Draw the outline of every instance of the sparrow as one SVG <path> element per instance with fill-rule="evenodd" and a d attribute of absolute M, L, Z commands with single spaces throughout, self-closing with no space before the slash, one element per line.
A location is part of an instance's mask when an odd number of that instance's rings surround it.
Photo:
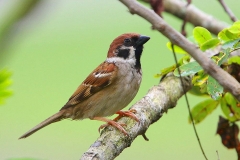
<path fill-rule="evenodd" d="M 127 116 L 138 121 L 139 121 L 135 114 L 136 110 L 120 111 L 131 102 L 136 95 L 139 89 L 142 78 L 142 73 L 140 60 L 143 50 L 143 46 L 150 38 L 150 37 L 134 33 L 126 33 L 119 36 L 113 40 L 108 51 L 106 60 L 90 73 L 88 77 L 84 80 L 62 108 L 55 114 L 51 116 L 24 134 L 19 139 L 25 138 L 31 135 L 40 129 L 52 123 L 65 119 L 80 120 L 88 118 L 92 120 L 97 120 L 107 122 L 98 129 L 102 129 L 108 125 L 114 126 L 127 136 L 127 133 L 123 127 L 124 124 L 120 124 L 115 121 L 122 117 Z M 119 116 L 112 120 L 105 118 L 106 117 L 117 113 Z"/>

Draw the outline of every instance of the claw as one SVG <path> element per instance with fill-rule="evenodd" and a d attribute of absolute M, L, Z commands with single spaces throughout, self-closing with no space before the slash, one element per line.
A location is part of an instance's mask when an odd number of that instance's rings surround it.
<path fill-rule="evenodd" d="M 128 136 L 128 134 L 123 127 L 124 126 L 126 126 L 126 124 L 120 123 L 118 123 L 112 120 L 106 119 L 108 118 L 100 117 L 94 117 L 93 120 L 97 120 L 107 122 L 107 123 L 100 126 L 98 130 L 100 133 L 100 130 L 110 125 L 117 128 L 119 130 L 125 135 Z"/>
<path fill-rule="evenodd" d="M 135 114 L 137 111 L 135 109 L 131 109 L 127 111 L 120 111 L 116 112 L 116 114 L 120 114 L 115 118 L 114 117 L 113 121 L 117 121 L 118 120 L 122 117 L 126 116 L 131 118 L 138 122 L 139 122 L 139 119 L 137 118 Z"/>
<path fill-rule="evenodd" d="M 91 119 L 96 120 L 102 121 L 107 123 L 102 125 L 98 128 L 99 133 L 103 128 L 104 128 L 110 125 L 115 127 L 119 130 L 125 135 L 128 136 L 128 134 L 123 127 L 127 125 L 123 123 L 117 123 L 116 121 L 120 119 L 120 118 L 125 116 L 128 117 L 132 118 L 133 119 L 138 122 L 139 122 L 139 120 L 134 113 L 138 112 L 134 109 L 130 109 L 129 111 L 119 111 L 115 113 L 120 115 L 117 116 L 117 117 L 112 120 L 102 117 L 95 117 Z"/>
<path fill-rule="evenodd" d="M 101 130 L 106 127 L 110 125 L 107 123 L 102 125 L 98 128 L 98 129 L 99 134 Z"/>
<path fill-rule="evenodd" d="M 114 126 L 115 125 L 109 124 L 112 122 L 108 122 L 108 123 L 101 125 L 98 130 L 100 134 L 101 129 L 103 129 L 108 126 L 110 125 Z M 121 127 L 125 127 L 127 125 L 123 123 L 120 123 L 114 122 L 120 125 Z M 119 128 L 115 126 L 115 127 L 119 129 L 120 130 Z"/>

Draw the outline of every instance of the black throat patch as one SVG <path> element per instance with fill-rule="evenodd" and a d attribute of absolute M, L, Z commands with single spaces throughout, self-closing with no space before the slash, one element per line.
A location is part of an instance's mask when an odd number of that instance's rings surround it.
<path fill-rule="evenodd" d="M 135 51 L 135 55 L 136 61 L 135 68 L 137 69 L 141 69 L 141 65 L 140 60 L 142 54 L 143 48 L 143 46 L 138 46 Z"/>

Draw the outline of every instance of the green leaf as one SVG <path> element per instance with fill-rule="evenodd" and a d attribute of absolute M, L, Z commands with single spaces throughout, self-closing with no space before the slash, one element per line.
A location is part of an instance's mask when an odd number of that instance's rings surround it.
<path fill-rule="evenodd" d="M 218 100 L 222 97 L 223 90 L 223 87 L 213 78 L 210 76 L 209 77 L 207 83 L 207 90 L 208 94 L 213 98 L 211 99 Z"/>
<path fill-rule="evenodd" d="M 228 64 L 230 64 L 235 63 L 240 65 L 240 57 L 238 56 L 232 56 L 234 57 L 230 57 L 228 60 Z"/>
<path fill-rule="evenodd" d="M 203 70 L 201 66 L 195 61 L 188 63 L 183 65 L 179 67 L 181 75 L 182 76 L 186 76 L 194 74 L 202 70 Z M 179 77 L 180 76 L 178 72 L 178 71 L 177 67 L 174 71 L 174 75 Z"/>
<path fill-rule="evenodd" d="M 206 29 L 202 27 L 195 27 L 193 30 L 193 35 L 195 39 L 198 43 L 200 46 L 207 41 L 211 39 L 212 39 L 211 33 Z"/>
<path fill-rule="evenodd" d="M 234 39 L 240 38 L 239 37 L 239 33 L 237 33 L 235 29 L 229 30 L 231 29 L 227 29 L 225 32 L 225 33 L 228 38 L 233 40 Z"/>
<path fill-rule="evenodd" d="M 239 38 L 240 30 L 240 26 L 236 24 L 234 25 L 233 25 L 227 30 L 230 32 L 235 35 L 238 35 Z"/>
<path fill-rule="evenodd" d="M 206 50 L 214 47 L 220 43 L 220 40 L 216 38 L 211 38 L 213 39 L 208 40 L 201 45 L 200 48 L 201 50 L 205 51 Z"/>
<path fill-rule="evenodd" d="M 236 119 L 240 119 L 240 107 L 238 102 L 232 94 L 228 93 L 225 94 L 225 99 L 228 105 L 229 104 L 231 107 L 231 111 L 235 116 L 236 117 L 238 118 Z"/>
<path fill-rule="evenodd" d="M 226 32 L 227 28 L 225 29 L 224 29 L 218 33 L 218 38 L 224 41 L 228 41 L 231 40 L 227 37 Z"/>
<path fill-rule="evenodd" d="M 226 62 L 230 54 L 230 48 L 229 48 L 225 50 L 222 50 L 224 51 L 219 53 L 223 56 L 220 56 L 218 61 L 217 62 L 218 67 L 219 66 L 225 62 Z"/>
<path fill-rule="evenodd" d="M 172 66 L 165 68 L 160 71 L 160 74 L 157 74 L 153 77 L 157 78 L 161 77 L 165 75 L 170 72 L 174 71 L 176 69 L 176 65 L 172 65 Z M 184 64 L 189 63 L 190 57 L 189 55 L 185 55 L 185 56 L 181 58 L 178 62 L 178 66 L 180 66 Z"/>
<path fill-rule="evenodd" d="M 233 25 L 237 25 L 240 26 L 240 21 L 237 21 L 233 23 Z"/>
<path fill-rule="evenodd" d="M 201 92 L 200 87 L 198 86 L 192 86 L 191 90 L 188 91 L 188 93 L 198 96 L 202 96 L 209 97 L 209 95 L 205 93 Z"/>
<path fill-rule="evenodd" d="M 201 122 L 211 113 L 212 113 L 213 110 L 216 109 L 219 103 L 220 102 L 210 99 L 208 99 L 199 103 L 195 106 L 193 108 L 191 111 L 191 112 L 193 119 L 194 123 L 197 124 Z M 191 120 L 189 115 L 189 121 L 191 124 Z"/>
<path fill-rule="evenodd" d="M 11 71 L 10 73 L 7 69 L 3 69 L 1 70 L 0 71 L 0 83 L 1 83 L 7 79 L 11 76 Z"/>
<path fill-rule="evenodd" d="M 189 55 L 185 55 L 185 56 L 181 58 L 178 62 L 179 66 L 181 66 L 181 65 L 189 63 L 190 60 L 190 56 Z"/>
<path fill-rule="evenodd" d="M 234 44 L 233 48 L 236 50 L 236 49 L 240 49 L 240 39 L 238 42 Z"/>
<path fill-rule="evenodd" d="M 10 97 L 8 96 L 12 95 L 12 91 L 8 90 L 7 89 L 12 82 L 9 78 L 11 75 L 11 73 L 5 69 L 1 69 L 3 70 L 0 70 L 0 104 L 3 104 L 6 97 Z"/>
<path fill-rule="evenodd" d="M 169 74 L 167 73 L 174 71 L 172 70 L 176 69 L 176 65 L 172 65 L 172 66 L 165 68 L 161 70 L 160 74 L 157 74 L 153 77 L 157 78 L 162 77 L 164 75 Z"/>
<path fill-rule="evenodd" d="M 200 72 L 197 73 L 199 74 L 194 75 L 192 79 L 192 83 L 194 86 L 198 86 L 202 85 L 202 84 L 207 82 L 208 78 L 208 73 L 207 75 L 204 71 L 200 71 Z"/>
<path fill-rule="evenodd" d="M 12 95 L 12 91 L 8 90 L 0 90 L 0 97 L 10 97 L 8 96 Z"/>
<path fill-rule="evenodd" d="M 200 92 L 203 93 L 207 93 L 207 83 L 203 83 L 200 87 Z"/>
<path fill-rule="evenodd" d="M 236 39 L 240 37 L 240 22 L 238 21 L 236 22 L 231 26 L 228 28 L 223 29 L 220 33 L 219 31 L 218 38 L 224 41 L 227 41 Z"/>
<path fill-rule="evenodd" d="M 176 45 L 174 45 L 174 49 L 175 53 L 186 54 L 188 53 L 180 47 Z M 170 42 L 167 43 L 167 47 L 171 52 L 172 50 L 172 45 L 171 47 L 172 43 Z"/>
<path fill-rule="evenodd" d="M 230 49 L 234 48 L 234 44 L 235 46 L 236 42 L 237 44 L 240 39 L 234 39 L 236 40 L 232 40 L 225 42 L 222 46 L 222 48 L 225 49 L 230 48 Z"/>
<path fill-rule="evenodd" d="M 224 114 L 228 119 L 229 120 L 232 122 L 236 121 L 237 119 L 231 111 L 231 106 L 227 104 L 226 100 L 224 99 L 226 98 L 222 98 L 221 101 L 221 108 Z"/>
<path fill-rule="evenodd" d="M 239 120 L 240 118 L 240 109 L 239 104 L 235 98 L 229 93 L 228 94 L 227 92 L 221 100 L 221 108 L 223 112 L 228 119 L 233 122 Z"/>
<path fill-rule="evenodd" d="M 8 80 L 3 81 L 5 82 L 0 83 L 0 90 L 3 90 L 10 86 L 12 83 L 12 81 L 8 79 Z"/>

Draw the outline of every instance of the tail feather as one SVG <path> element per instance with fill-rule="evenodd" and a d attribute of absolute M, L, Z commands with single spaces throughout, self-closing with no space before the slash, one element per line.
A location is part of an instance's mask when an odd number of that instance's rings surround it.
<path fill-rule="evenodd" d="M 59 111 L 59 112 L 53 115 L 42 122 L 27 132 L 20 137 L 19 139 L 26 138 L 42 128 L 50 124 L 61 120 L 62 118 L 63 120 L 63 111 Z"/>

